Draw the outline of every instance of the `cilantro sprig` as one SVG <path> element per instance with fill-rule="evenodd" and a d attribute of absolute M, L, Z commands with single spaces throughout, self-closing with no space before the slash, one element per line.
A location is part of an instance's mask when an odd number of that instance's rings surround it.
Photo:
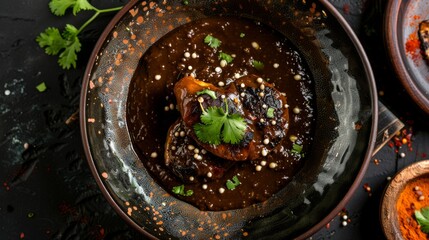
<path fill-rule="evenodd" d="M 211 35 L 207 35 L 204 39 L 204 43 L 205 43 L 209 46 L 216 49 L 217 48 L 221 45 L 221 41 L 220 40 L 216 38 Z"/>
<path fill-rule="evenodd" d="M 172 188 L 172 192 L 178 195 L 187 196 L 191 196 L 193 195 L 193 191 L 189 189 L 185 191 L 185 187 L 182 183 L 182 185 L 176 186 Z"/>
<path fill-rule="evenodd" d="M 233 176 L 232 180 L 228 179 L 226 183 L 226 187 L 230 190 L 234 190 L 237 186 L 241 184 L 241 183 L 236 175 L 234 176 Z"/>
<path fill-rule="evenodd" d="M 420 229 L 425 233 L 429 233 L 429 207 L 424 207 L 419 210 L 415 210 L 415 212 L 414 213 L 417 221 L 420 226 Z"/>
<path fill-rule="evenodd" d="M 85 22 L 79 29 L 71 24 L 67 24 L 62 32 L 57 28 L 53 27 L 49 27 L 36 38 L 36 41 L 40 47 L 44 49 L 46 54 L 51 55 L 59 55 L 58 64 L 64 69 L 76 68 L 77 54 L 81 49 L 81 44 L 78 36 L 90 23 L 96 19 L 99 14 L 108 12 L 119 11 L 122 7 L 99 9 L 90 4 L 87 0 L 50 0 L 49 5 L 50 11 L 57 16 L 62 16 L 66 14 L 67 9 L 71 8 L 74 15 L 83 10 L 91 10 L 95 12 L 92 17 Z"/>
<path fill-rule="evenodd" d="M 247 123 L 241 115 L 236 113 L 233 114 L 229 113 L 228 104 L 226 100 L 224 102 L 225 108 L 224 110 L 222 106 L 218 107 L 214 106 L 208 107 L 206 111 L 201 105 L 202 110 L 202 114 L 200 117 L 201 123 L 194 124 L 194 131 L 199 140 L 205 143 L 217 145 L 221 144 L 221 142 L 233 144 L 237 144 L 243 139 L 245 131 L 247 127 Z"/>

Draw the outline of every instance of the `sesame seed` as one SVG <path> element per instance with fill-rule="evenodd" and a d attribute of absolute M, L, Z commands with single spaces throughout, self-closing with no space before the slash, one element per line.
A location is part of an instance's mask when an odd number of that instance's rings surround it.
<path fill-rule="evenodd" d="M 225 190 L 224 188 L 219 188 L 219 193 L 222 194 L 226 191 Z"/>
<path fill-rule="evenodd" d="M 189 179 L 190 181 L 194 181 L 194 177 L 192 176 L 190 176 Z"/>
<path fill-rule="evenodd" d="M 192 77 L 196 78 L 196 74 L 197 73 L 193 72 L 189 75 Z"/>
<path fill-rule="evenodd" d="M 202 187 L 205 191 L 208 187 L 208 185 L 207 184 L 203 184 Z"/>
<path fill-rule="evenodd" d="M 260 97 L 264 97 L 265 93 L 264 95 L 264 92 L 260 92 L 259 95 Z"/>
<path fill-rule="evenodd" d="M 347 221 L 342 221 L 342 225 L 343 227 L 347 226 Z"/>
<path fill-rule="evenodd" d="M 220 65 L 221 67 L 225 67 L 227 65 L 227 61 L 223 59 L 223 60 L 220 61 Z"/>
<path fill-rule="evenodd" d="M 169 106 L 165 106 L 164 109 L 165 111 L 169 111 L 169 109 L 170 111 Z"/>
<path fill-rule="evenodd" d="M 257 50 L 261 48 L 260 47 L 258 43 L 256 42 L 252 42 L 251 44 L 253 48 Z"/>
<path fill-rule="evenodd" d="M 186 135 L 185 131 L 180 131 L 179 135 L 180 133 L 180 137 L 184 137 Z"/>
<path fill-rule="evenodd" d="M 245 97 L 245 93 L 243 92 L 241 93 L 240 94 L 241 97 Z"/>
<path fill-rule="evenodd" d="M 156 158 L 158 156 L 157 152 L 152 152 L 150 156 L 152 157 L 150 158 Z"/>
<path fill-rule="evenodd" d="M 224 99 L 227 97 L 225 95 L 221 95 L 221 98 Z"/>
<path fill-rule="evenodd" d="M 262 108 L 266 109 L 264 108 L 267 108 L 267 106 L 268 105 L 264 104 L 263 103 Z"/>
<path fill-rule="evenodd" d="M 268 142 L 270 142 L 268 138 L 265 138 L 263 141 L 263 143 L 266 145 L 270 143 Z"/>
<path fill-rule="evenodd" d="M 202 154 L 206 154 L 208 152 L 204 149 L 202 149 L 201 152 Z"/>
<path fill-rule="evenodd" d="M 174 104 L 171 103 L 169 106 L 170 110 L 174 110 L 175 107 Z"/>
<path fill-rule="evenodd" d="M 294 77 L 294 80 L 298 81 L 302 79 L 301 75 L 300 74 L 296 74 Z"/>
<path fill-rule="evenodd" d="M 197 148 L 195 148 L 194 151 L 194 153 L 198 153 L 197 154 L 201 151 Z"/>
<path fill-rule="evenodd" d="M 161 75 L 155 75 L 155 80 L 160 80 L 161 79 Z"/>
<path fill-rule="evenodd" d="M 200 161 L 204 159 L 202 157 L 201 155 L 198 155 L 196 159 Z"/>
<path fill-rule="evenodd" d="M 343 215 L 342 217 L 345 221 L 346 219 L 347 221 L 348 217 L 347 215 Z"/>
<path fill-rule="evenodd" d="M 255 168 L 255 170 L 259 172 L 260 171 L 262 170 L 262 166 L 261 165 L 257 165 Z"/>
<path fill-rule="evenodd" d="M 241 88 L 244 88 L 245 86 L 244 82 L 243 84 L 242 82 L 240 85 Z"/>
<path fill-rule="evenodd" d="M 234 76 L 234 78 L 238 79 L 239 77 L 240 79 L 240 74 L 239 73 L 235 73 Z"/>
<path fill-rule="evenodd" d="M 188 66 L 188 70 L 192 70 L 194 68 L 192 66 Z"/>
<path fill-rule="evenodd" d="M 271 123 L 272 125 L 276 125 L 277 122 L 274 120 L 272 120 Z"/>
<path fill-rule="evenodd" d="M 188 150 L 190 150 L 191 151 L 195 149 L 195 146 L 193 145 L 189 145 L 187 146 Z"/>
<path fill-rule="evenodd" d="M 294 107 L 293 111 L 295 114 L 299 114 L 301 110 L 299 107 Z"/>
<path fill-rule="evenodd" d="M 192 58 L 194 58 L 194 59 L 198 57 L 197 53 L 193 52 L 195 53 L 192 53 Z"/>
<path fill-rule="evenodd" d="M 184 55 L 184 57 L 188 58 L 192 55 L 188 52 L 185 52 Z"/>
<path fill-rule="evenodd" d="M 274 63 L 273 66 L 274 68 L 278 68 L 279 66 L 279 64 L 278 63 Z"/>
<path fill-rule="evenodd" d="M 263 84 L 261 84 L 260 87 L 261 90 L 264 90 L 265 89 L 265 85 Z"/>
<path fill-rule="evenodd" d="M 6 89 L 4 93 L 6 96 L 10 95 L 11 93 L 11 91 L 7 89 Z"/>
<path fill-rule="evenodd" d="M 210 172 L 208 172 L 207 175 L 207 177 L 211 178 L 212 177 L 212 173 Z"/>
<path fill-rule="evenodd" d="M 223 81 L 219 81 L 218 84 L 218 86 L 222 87 L 225 86 L 224 82 Z"/>
<path fill-rule="evenodd" d="M 290 105 L 286 104 L 285 103 L 284 108 L 289 108 L 289 106 Z"/>
<path fill-rule="evenodd" d="M 264 160 L 263 160 L 260 162 L 261 166 L 266 166 L 267 162 Z"/>
<path fill-rule="evenodd" d="M 262 123 L 266 122 L 265 121 L 265 119 L 261 118 L 260 121 Z"/>
<path fill-rule="evenodd" d="M 175 132 L 174 135 L 176 137 L 180 136 L 179 135 L 179 132 Z"/>
<path fill-rule="evenodd" d="M 279 165 L 277 163 L 273 162 L 272 161 L 269 165 L 269 168 L 273 169 L 277 167 Z"/>
<path fill-rule="evenodd" d="M 263 81 L 263 79 L 259 77 L 256 79 L 257 83 L 262 83 Z"/>
<path fill-rule="evenodd" d="M 223 70 L 219 67 L 216 67 L 215 70 L 216 73 L 221 73 L 222 71 Z"/>
<path fill-rule="evenodd" d="M 267 156 L 268 154 L 267 148 L 266 150 L 264 147 L 264 150 L 263 148 L 261 152 L 262 156 Z"/>
<path fill-rule="evenodd" d="M 406 154 L 402 152 L 401 154 L 400 152 L 400 157 L 403 158 L 407 155 Z"/>

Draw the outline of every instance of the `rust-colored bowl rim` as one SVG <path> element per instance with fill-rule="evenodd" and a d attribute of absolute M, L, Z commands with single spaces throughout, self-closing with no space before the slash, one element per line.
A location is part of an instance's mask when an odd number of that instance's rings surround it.
<path fill-rule="evenodd" d="M 347 22 L 333 5 L 327 0 L 320 0 L 320 2 L 335 18 L 343 28 L 354 45 L 364 68 L 366 77 L 368 81 L 371 99 L 372 115 L 370 135 L 367 144 L 367 150 L 364 159 L 357 175 L 353 183 L 337 206 L 325 217 L 318 223 L 296 238 L 297 239 L 305 239 L 309 237 L 325 226 L 329 222 L 340 212 L 351 198 L 358 187 L 366 172 L 373 152 L 376 137 L 378 117 L 377 92 L 374 78 L 370 63 L 364 50 L 360 42 L 352 29 Z M 80 118 L 81 134 L 86 158 L 92 173 L 103 195 L 117 213 L 127 224 L 131 226 L 146 237 L 150 239 L 157 239 L 134 221 L 122 210 L 109 191 L 103 182 L 101 177 L 98 172 L 90 150 L 89 140 L 87 134 L 87 119 L 85 107 L 87 96 L 87 89 L 83 87 L 81 92 L 80 105 Z M 87 65 L 82 85 L 87 86 L 90 80 L 89 77 L 96 62 L 97 53 L 101 50 L 104 43 L 109 34 L 118 22 L 139 0 L 131 0 L 118 12 L 106 27 L 97 42 L 93 50 Z"/>
<path fill-rule="evenodd" d="M 400 45 L 400 41 L 398 39 L 398 22 L 401 16 L 399 15 L 405 10 L 401 8 L 403 0 L 390 0 L 387 5 L 386 10 L 384 22 L 384 36 L 388 54 L 394 69 L 401 83 L 409 95 L 422 110 L 429 114 L 429 98 L 425 96 L 422 89 L 418 87 L 415 80 L 411 75 L 405 64 L 406 60 L 401 52 L 404 48 L 404 46 Z"/>

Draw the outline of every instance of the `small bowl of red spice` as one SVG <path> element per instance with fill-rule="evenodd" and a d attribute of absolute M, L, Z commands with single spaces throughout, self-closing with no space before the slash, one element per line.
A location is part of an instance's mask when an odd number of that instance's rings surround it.
<path fill-rule="evenodd" d="M 410 165 L 399 172 L 390 182 L 386 189 L 381 203 L 380 218 L 384 233 L 387 239 L 405 239 L 410 240 L 425 239 L 429 239 L 429 160 L 423 160 Z"/>

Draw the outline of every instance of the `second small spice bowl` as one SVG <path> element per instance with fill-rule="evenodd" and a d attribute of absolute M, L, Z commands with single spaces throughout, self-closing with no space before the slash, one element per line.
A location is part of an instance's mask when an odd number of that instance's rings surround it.
<path fill-rule="evenodd" d="M 385 191 L 381 204 L 380 215 L 380 219 L 384 233 L 387 239 L 391 240 L 396 239 L 405 239 L 410 240 L 423 239 L 427 239 L 429 235 L 423 232 L 416 218 L 415 211 L 422 212 L 421 210 L 429 206 L 429 160 L 424 160 L 415 163 L 401 170 L 390 182 Z"/>

